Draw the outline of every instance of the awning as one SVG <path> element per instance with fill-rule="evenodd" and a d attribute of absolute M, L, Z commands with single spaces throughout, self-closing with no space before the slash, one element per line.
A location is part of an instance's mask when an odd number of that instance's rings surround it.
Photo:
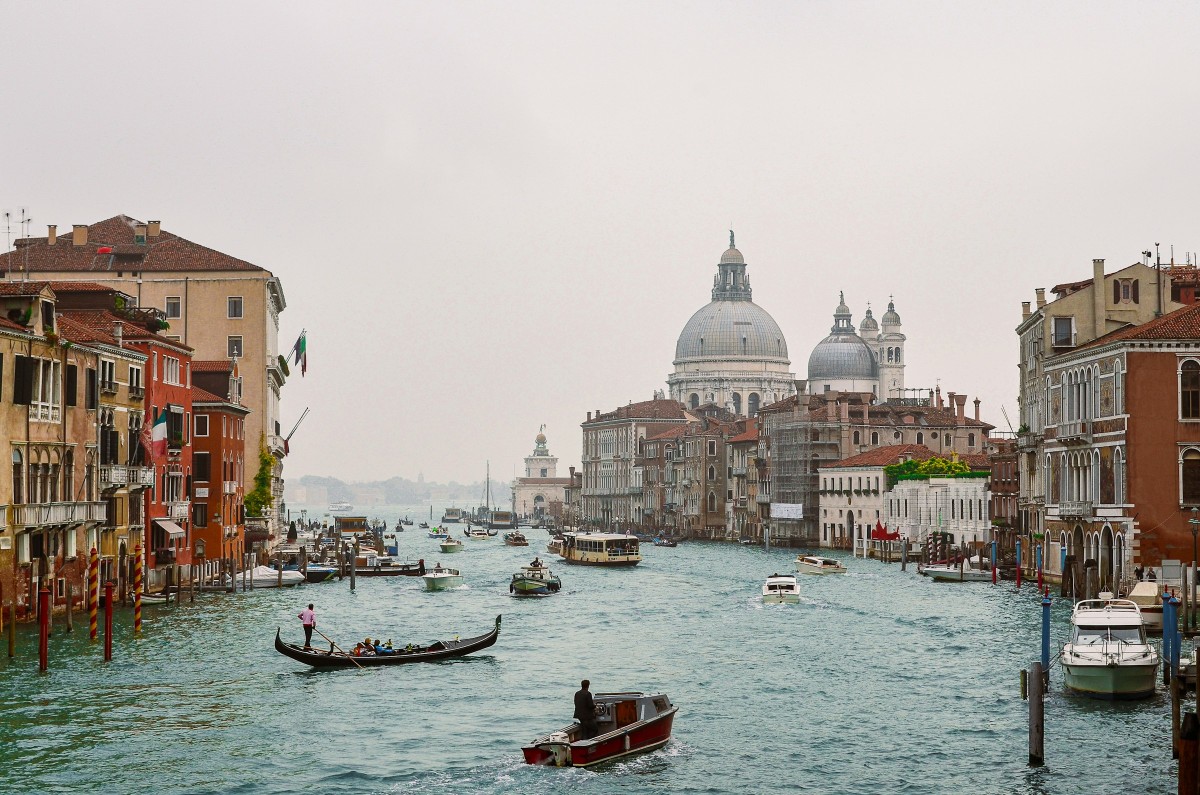
<path fill-rule="evenodd" d="M 162 519 L 155 519 L 155 524 L 168 533 L 169 537 L 173 539 L 178 537 L 182 537 L 186 535 L 185 530 L 173 521 Z"/>

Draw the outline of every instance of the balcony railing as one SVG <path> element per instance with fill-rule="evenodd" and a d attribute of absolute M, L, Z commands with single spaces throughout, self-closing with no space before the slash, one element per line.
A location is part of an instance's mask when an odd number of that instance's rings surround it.
<path fill-rule="evenodd" d="M 1089 444 L 1092 440 L 1092 430 L 1090 421 L 1061 422 L 1057 426 L 1056 438 L 1063 444 Z"/>
<path fill-rule="evenodd" d="M 639 495 L 643 493 L 643 486 L 630 486 L 626 488 L 626 493 L 630 495 Z"/>
<path fill-rule="evenodd" d="M 145 393 L 145 388 L 140 385 L 130 385 L 128 389 L 130 397 L 140 399 L 144 397 Z"/>
<path fill-rule="evenodd" d="M 170 548 L 160 548 L 154 550 L 155 560 L 155 566 L 173 565 L 175 561 L 175 551 Z"/>
<path fill-rule="evenodd" d="M 1093 503 L 1090 501 L 1062 501 L 1059 505 L 1059 517 L 1086 518 L 1091 516 L 1093 511 Z"/>
<path fill-rule="evenodd" d="M 1024 450 L 1032 450 L 1036 448 L 1038 441 L 1042 438 L 1042 434 L 1030 432 L 1023 432 L 1018 434 L 1018 448 Z"/>
<path fill-rule="evenodd" d="M 148 487 L 154 485 L 154 469 L 150 467 L 128 467 L 128 484 L 132 486 L 144 486 Z"/>
<path fill-rule="evenodd" d="M 236 494 L 239 484 L 237 481 L 229 480 L 225 480 L 223 483 L 223 493 L 227 495 L 232 495 Z"/>
<path fill-rule="evenodd" d="M 747 475 L 747 467 L 732 467 L 732 477 L 743 477 Z"/>
<path fill-rule="evenodd" d="M 186 519 L 189 517 L 190 505 L 190 501 L 181 501 L 168 503 L 168 514 L 170 519 Z"/>
<path fill-rule="evenodd" d="M 757 494 L 756 497 L 756 503 L 761 505 L 764 504 L 770 504 L 770 496 L 766 494 Z"/>
<path fill-rule="evenodd" d="M 58 502 L 20 505 L 13 506 L 14 525 L 28 527 L 78 524 L 88 522 L 102 522 L 106 520 L 106 502 Z"/>
<path fill-rule="evenodd" d="M 104 489 L 127 485 L 129 474 L 127 467 L 119 465 L 103 465 L 99 467 L 99 476 L 101 488 Z"/>
<path fill-rule="evenodd" d="M 267 447 L 269 452 L 275 455 L 283 455 L 285 451 L 284 439 L 280 436 L 275 434 L 269 434 L 266 439 Z"/>
<path fill-rule="evenodd" d="M 99 389 L 102 394 L 116 394 L 118 391 L 118 384 L 114 381 L 101 380 L 99 383 Z"/>

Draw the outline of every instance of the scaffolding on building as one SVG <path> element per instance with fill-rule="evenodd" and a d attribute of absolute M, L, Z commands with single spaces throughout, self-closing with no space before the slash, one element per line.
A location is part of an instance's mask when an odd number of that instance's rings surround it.
<path fill-rule="evenodd" d="M 763 413 L 761 417 L 769 445 L 769 472 L 770 488 L 767 496 L 760 493 L 760 501 L 766 498 L 771 503 L 798 504 L 803 506 L 803 520 L 768 518 L 772 543 L 794 546 L 814 546 L 820 543 L 819 490 L 819 466 L 839 459 L 841 426 L 838 422 L 813 421 L 807 406 L 794 406 L 789 410 Z"/>

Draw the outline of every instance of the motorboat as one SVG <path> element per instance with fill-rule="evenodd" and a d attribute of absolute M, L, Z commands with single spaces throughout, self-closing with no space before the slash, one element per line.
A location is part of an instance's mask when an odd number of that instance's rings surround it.
<path fill-rule="evenodd" d="M 297 585 L 305 581 L 305 574 L 295 570 L 280 570 L 272 567 L 259 565 L 251 569 L 252 587 L 256 589 L 260 588 L 287 587 Z"/>
<path fill-rule="evenodd" d="M 796 571 L 802 574 L 816 575 L 846 574 L 847 568 L 835 559 L 817 556 L 799 556 L 794 561 Z"/>
<path fill-rule="evenodd" d="M 518 530 L 514 530 L 503 534 L 503 539 L 505 544 L 511 546 L 529 546 L 528 541 L 525 535 Z"/>
<path fill-rule="evenodd" d="M 435 591 L 448 590 L 463 585 L 463 578 L 459 570 L 455 569 L 442 567 L 438 564 L 423 575 L 426 590 Z"/>
<path fill-rule="evenodd" d="M 919 573 L 936 581 L 971 582 L 990 582 L 992 577 L 991 572 L 982 568 L 974 568 L 969 560 L 963 560 L 958 562 L 949 561 L 918 567 Z"/>
<path fill-rule="evenodd" d="M 1138 582 L 1129 593 L 1128 598 L 1139 606 L 1144 625 L 1150 634 L 1161 634 L 1163 625 L 1162 589 L 1157 582 Z"/>
<path fill-rule="evenodd" d="M 799 602 L 800 593 L 796 578 L 792 575 L 782 575 L 775 573 L 767 578 L 762 588 L 762 598 L 763 604 L 795 604 Z"/>
<path fill-rule="evenodd" d="M 430 525 L 426 522 L 422 522 L 417 526 L 420 528 L 425 529 L 429 528 Z"/>
<path fill-rule="evenodd" d="M 406 526 L 412 526 L 414 521 L 406 516 L 400 520 L 400 524 Z"/>
<path fill-rule="evenodd" d="M 553 554 L 561 555 L 564 540 L 561 535 L 555 535 L 547 542 L 547 551 Z"/>
<path fill-rule="evenodd" d="M 674 716 L 678 709 L 664 693 L 621 692 L 594 694 L 598 736 L 584 740 L 582 726 L 577 722 L 538 738 L 522 749 L 525 763 L 561 767 L 588 767 L 620 758 L 661 748 L 670 740 Z"/>
<path fill-rule="evenodd" d="M 1158 651 L 1148 642 L 1143 618 L 1139 606 L 1131 599 L 1105 599 L 1082 600 L 1075 605 L 1071 618 L 1072 632 L 1070 641 L 1064 646 L 1060 657 L 1066 688 L 1085 695 L 1108 699 L 1148 697 L 1154 694 L 1159 661 Z"/>
<path fill-rule="evenodd" d="M 441 541 L 440 546 L 442 553 L 454 553 L 462 551 L 466 545 L 461 541 L 457 539 L 447 537 Z"/>
<path fill-rule="evenodd" d="M 466 537 L 478 540 L 486 540 L 495 534 L 489 534 L 485 528 L 469 526 L 463 533 Z"/>
<path fill-rule="evenodd" d="M 427 532 L 427 537 L 434 539 L 445 539 L 449 537 L 449 532 L 441 528 L 436 527 L 431 529 Z M 427 524 L 422 526 L 427 527 Z"/>
<path fill-rule="evenodd" d="M 337 574 L 338 568 L 335 566 L 320 564 L 308 563 L 302 571 L 308 583 L 317 583 L 326 581 L 333 578 Z"/>
<path fill-rule="evenodd" d="M 652 542 L 655 547 L 665 547 L 672 548 L 678 546 L 678 542 L 671 538 L 660 536 L 656 536 Z"/>
<path fill-rule="evenodd" d="M 416 562 L 402 562 L 394 557 L 380 554 L 373 550 L 368 550 L 355 559 L 355 575 L 361 577 L 404 576 L 419 576 L 424 574 L 426 570 L 423 559 Z"/>
<path fill-rule="evenodd" d="M 522 567 L 521 571 L 513 575 L 509 590 L 514 596 L 523 596 L 546 595 L 557 593 L 561 588 L 561 582 L 539 558 L 535 558 L 530 565 Z"/>

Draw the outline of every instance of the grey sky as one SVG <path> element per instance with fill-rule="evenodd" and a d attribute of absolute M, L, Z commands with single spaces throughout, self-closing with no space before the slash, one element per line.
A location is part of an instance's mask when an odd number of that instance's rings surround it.
<path fill-rule="evenodd" d="M 283 411 L 285 430 L 307 404 L 313 411 L 293 441 L 286 476 L 481 478 L 487 458 L 496 477 L 512 475 L 542 422 L 563 468 L 578 461 L 581 422 L 589 411 L 649 398 L 670 373 L 676 337 L 691 313 L 705 303 L 731 223 L 749 265 L 755 300 L 780 322 L 799 378 L 811 349 L 827 332 L 840 288 L 859 322 L 868 301 L 880 311 L 893 293 L 907 333 L 908 383 L 982 396 L 984 419 L 1004 428 L 1000 403 L 1015 417 L 1018 303 L 1039 287 L 1090 276 L 1093 256 L 1124 266 L 1158 240 L 1180 260 L 1200 247 L 1196 213 L 1200 6 L 1195 4 L 899 3 L 143 3 L 8 5 L 4 14 L 1 208 L 29 207 L 36 235 L 124 212 L 268 268 L 282 278 L 289 302 L 280 333 L 284 351 L 303 325 L 309 332 L 309 375 L 288 382 Z"/>

